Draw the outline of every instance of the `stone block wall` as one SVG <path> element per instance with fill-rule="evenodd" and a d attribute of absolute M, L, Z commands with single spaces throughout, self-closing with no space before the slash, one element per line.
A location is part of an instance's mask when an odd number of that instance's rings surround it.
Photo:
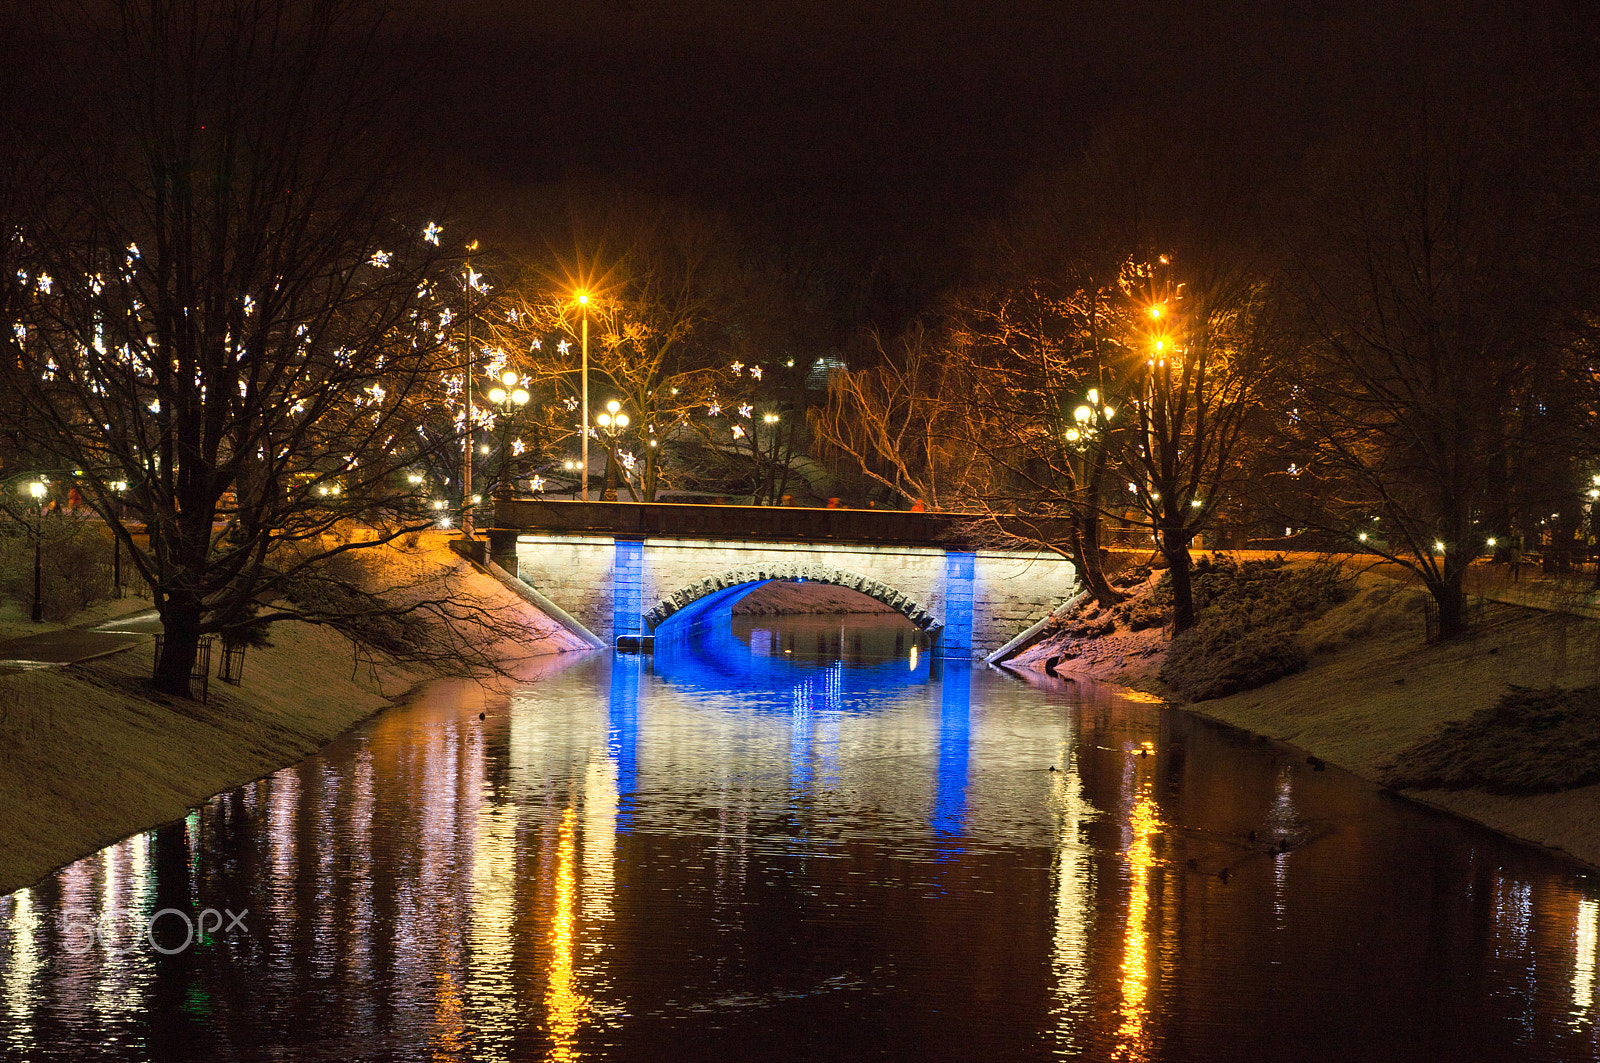
<path fill-rule="evenodd" d="M 619 634 L 643 633 L 701 596 L 738 579 L 809 578 L 850 586 L 883 600 L 929 630 L 943 630 L 953 610 L 964 629 L 948 633 L 978 657 L 992 651 L 1069 598 L 1077 578 L 1071 564 L 1052 554 L 1028 554 L 988 551 L 951 553 L 939 547 L 788 543 L 677 539 L 616 540 L 609 536 L 528 534 L 517 537 L 519 575 L 609 643 Z M 630 616 L 618 624 L 615 619 L 619 608 Z M 953 585 L 958 601 L 948 598 Z"/>
<path fill-rule="evenodd" d="M 518 575 L 574 617 L 591 632 L 610 643 L 612 639 L 613 581 L 616 552 L 615 540 L 609 536 L 569 536 L 532 534 L 519 536 L 517 543 Z"/>

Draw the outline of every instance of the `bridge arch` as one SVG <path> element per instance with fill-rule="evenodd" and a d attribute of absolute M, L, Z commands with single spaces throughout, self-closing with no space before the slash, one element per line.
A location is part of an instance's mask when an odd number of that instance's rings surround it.
<path fill-rule="evenodd" d="M 732 592 L 771 581 L 824 583 L 853 590 L 872 598 L 899 612 L 920 628 L 932 634 L 937 634 L 944 625 L 922 605 L 894 587 L 866 576 L 825 565 L 805 562 L 776 562 L 740 567 L 704 577 L 663 598 L 643 616 L 647 629 L 653 632 L 675 617 L 681 622 L 702 614 L 705 610 L 736 596 Z"/>

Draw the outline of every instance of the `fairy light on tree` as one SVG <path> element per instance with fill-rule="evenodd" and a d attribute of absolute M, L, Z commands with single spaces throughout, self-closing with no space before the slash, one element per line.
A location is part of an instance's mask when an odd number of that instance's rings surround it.
<path fill-rule="evenodd" d="M 297 581 L 323 578 L 323 533 L 359 516 L 376 532 L 358 548 L 378 545 L 433 521 L 405 470 L 456 444 L 454 432 L 429 433 L 429 411 L 444 398 L 438 360 L 449 337 L 436 224 L 395 223 L 389 173 L 364 154 L 369 132 L 341 102 L 368 92 L 371 56 L 307 29 L 282 30 L 292 0 L 270 0 L 242 15 L 196 3 L 162 21 L 153 5 L 135 0 L 101 42 L 103 67 L 81 87 L 91 97 L 81 135 L 110 168 L 86 170 L 40 143 L 65 176 L 24 204 L 19 223 L 30 237 L 10 253 L 25 255 L 32 285 L 6 274 L 5 305 L 27 332 L 10 337 L 6 370 L 32 444 L 84 472 L 75 485 L 152 588 L 165 632 L 155 685 L 185 696 L 199 637 L 305 612 L 289 603 L 260 610 Z M 229 182 L 173 182 L 153 176 L 227 172 Z M 184 88 L 171 94 L 132 90 L 151 80 Z"/>

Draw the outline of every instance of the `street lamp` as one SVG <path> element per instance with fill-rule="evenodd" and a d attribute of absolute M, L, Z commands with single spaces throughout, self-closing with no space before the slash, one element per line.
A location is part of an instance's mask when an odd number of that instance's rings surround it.
<path fill-rule="evenodd" d="M 581 444 L 581 460 L 582 474 L 581 497 L 583 501 L 588 501 L 588 480 L 589 476 L 588 445 L 589 430 L 588 417 L 588 329 L 587 308 L 590 294 L 581 289 L 576 292 L 576 297 L 581 313 L 581 396 L 580 404 L 582 409 Z"/>
<path fill-rule="evenodd" d="M 501 374 L 500 383 L 490 389 L 487 394 L 488 399 L 496 408 L 500 415 L 502 424 L 502 441 L 500 461 L 499 478 L 495 493 L 496 498 L 511 498 L 511 478 L 507 474 L 510 426 L 514 413 L 530 401 L 530 393 L 520 385 L 520 376 L 513 370 L 507 369 Z"/>
<path fill-rule="evenodd" d="M 118 527 L 112 527 L 113 551 L 113 581 L 115 597 L 119 599 L 123 596 L 121 574 L 120 547 L 121 543 Z M 119 526 L 123 516 L 123 498 L 128 486 L 125 480 L 117 480 L 108 485 L 117 496 L 115 513 Z"/>
<path fill-rule="evenodd" d="M 473 297 L 479 278 L 472 269 L 470 256 L 479 248 L 479 242 L 474 240 L 465 246 L 467 253 L 463 274 L 466 308 L 464 316 L 465 350 L 466 357 L 464 379 L 467 385 L 463 388 L 465 408 L 463 459 L 462 506 L 462 537 L 471 540 L 474 534 L 471 506 L 473 432 L 473 379 L 475 372 L 475 358 L 472 339 Z"/>
<path fill-rule="evenodd" d="M 596 422 L 606 439 L 608 455 L 605 487 L 602 496 L 602 501 L 617 502 L 616 483 L 617 479 L 616 468 L 615 444 L 618 433 L 625 429 L 630 422 L 628 415 L 621 411 L 621 404 L 616 400 L 612 400 L 607 403 L 606 410 L 596 415 Z"/>
<path fill-rule="evenodd" d="M 34 502 L 35 522 L 33 529 L 34 538 L 33 595 L 31 615 L 31 621 L 35 623 L 42 622 L 42 514 L 43 500 L 47 492 L 47 485 L 41 481 L 35 481 L 29 484 L 29 493 Z"/>

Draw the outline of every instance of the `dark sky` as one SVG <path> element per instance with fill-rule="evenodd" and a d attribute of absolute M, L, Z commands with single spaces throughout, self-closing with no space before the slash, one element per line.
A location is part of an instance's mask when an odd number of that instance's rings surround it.
<path fill-rule="evenodd" d="M 1339 122 L 1359 122 L 1373 104 L 1416 92 L 1417 86 L 1469 83 L 1553 16 L 1566 0 L 1398 0 L 1333 3 L 1304 0 L 988 0 L 808 0 L 687 2 L 668 0 L 457 0 L 428 14 L 437 109 L 426 123 L 449 147 L 449 165 L 466 186 L 599 179 L 690 197 L 775 232 L 836 242 L 861 262 L 887 260 L 900 269 L 944 275 L 956 267 L 954 249 L 975 220 L 1002 210 L 1022 175 L 1072 159 L 1093 129 L 1131 120 L 1259 175 L 1290 170 L 1306 145 Z"/>

